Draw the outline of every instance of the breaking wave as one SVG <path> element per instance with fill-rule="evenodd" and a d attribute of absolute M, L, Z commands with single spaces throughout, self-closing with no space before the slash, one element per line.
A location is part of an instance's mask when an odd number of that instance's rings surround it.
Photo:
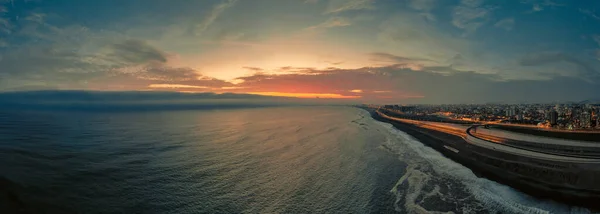
<path fill-rule="evenodd" d="M 391 124 L 374 121 L 388 131 L 387 140 L 383 143 L 382 147 L 397 155 L 407 165 L 405 173 L 397 182 L 391 192 L 396 195 L 395 207 L 397 211 L 413 213 L 529 213 L 590 213 L 587 209 L 569 206 L 550 201 L 536 199 L 512 188 L 487 179 L 478 177 L 469 169 L 447 158 L 432 148 L 425 145 L 406 133 L 394 128 Z"/>

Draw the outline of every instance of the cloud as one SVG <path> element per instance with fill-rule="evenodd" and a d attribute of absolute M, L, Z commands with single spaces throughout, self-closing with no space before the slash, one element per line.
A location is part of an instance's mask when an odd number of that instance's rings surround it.
<path fill-rule="evenodd" d="M 23 89 L 32 88 L 85 88 L 85 82 L 90 79 L 96 78 L 105 75 L 99 71 L 107 68 L 102 65 L 91 63 L 86 57 L 73 54 L 62 50 L 44 49 L 40 50 L 24 49 L 14 53 L 3 55 L 0 64 L 1 69 L 0 74 L 0 90 L 19 88 Z"/>
<path fill-rule="evenodd" d="M 509 31 L 513 29 L 514 23 L 515 23 L 514 18 L 506 18 L 499 21 L 494 24 L 494 27 L 501 28 L 507 31 Z"/>
<path fill-rule="evenodd" d="M 83 89 L 87 88 L 96 81 L 109 79 L 114 80 L 115 76 L 123 77 L 123 72 L 139 72 L 150 64 L 163 64 L 167 62 L 167 54 L 141 39 L 126 39 L 122 35 L 108 31 L 95 32 L 85 27 L 77 25 L 70 25 L 59 27 L 46 22 L 45 17 L 57 17 L 40 13 L 31 13 L 21 21 L 10 38 L 13 44 L 1 44 L 8 50 L 0 53 L 0 90 L 17 89 L 38 89 L 42 88 L 55 89 Z M 136 79 L 125 75 L 123 82 Z"/>
<path fill-rule="evenodd" d="M 238 42 L 241 43 L 254 42 L 258 40 L 259 40 L 259 36 L 256 33 L 238 32 L 236 30 L 228 29 L 223 29 L 214 37 L 216 41 L 223 43 L 221 44 L 234 43 Z"/>
<path fill-rule="evenodd" d="M 320 74 L 314 72 L 318 72 L 320 71 L 312 67 L 301 67 L 283 66 L 285 67 L 281 67 L 275 70 L 278 74 L 282 74 L 283 73 L 287 74 L 291 73 L 296 74 Z M 333 68 L 336 69 L 338 68 Z"/>
<path fill-rule="evenodd" d="M 578 101 L 596 97 L 598 96 L 585 90 L 591 90 L 599 85 L 588 83 L 583 81 L 565 77 L 558 77 L 545 81 L 526 80 L 516 81 L 494 81 L 485 76 L 479 76 L 473 73 L 461 73 L 460 75 L 446 76 L 429 76 L 426 80 L 421 77 L 415 77 L 414 82 L 423 84 L 427 82 L 431 85 L 436 85 L 436 87 L 424 88 L 412 85 L 422 92 L 425 97 L 421 102 L 446 103 L 471 103 L 494 102 L 517 103 L 531 103 L 563 101 Z M 564 89 L 569 87 L 569 91 Z"/>
<path fill-rule="evenodd" d="M 458 54 L 463 56 L 463 64 L 468 65 L 474 64 L 471 59 L 477 57 L 477 54 L 472 54 L 472 46 L 470 41 L 462 37 L 457 37 L 451 34 L 443 33 L 438 29 L 421 17 L 415 14 L 401 14 L 390 18 L 382 23 L 380 27 L 381 31 L 378 35 L 379 40 L 385 44 L 389 49 L 388 54 L 400 55 L 405 58 L 419 61 L 419 63 L 427 65 L 438 65 L 451 59 Z M 394 57 L 387 56 L 387 61 Z M 380 58 L 386 55 L 379 54 Z M 407 59 L 401 59 L 402 62 Z"/>
<path fill-rule="evenodd" d="M 0 35 L 3 34 L 7 34 L 11 33 L 11 30 L 12 26 L 9 21 L 9 20 L 1 16 L 8 12 L 7 8 L 1 5 L 0 6 Z"/>
<path fill-rule="evenodd" d="M 0 90 L 63 89 L 135 90 L 141 90 L 152 84 L 184 84 L 198 86 L 217 87 L 230 86 L 233 84 L 201 75 L 198 71 L 189 68 L 167 66 L 169 56 L 163 51 L 142 39 L 126 39 L 122 36 L 96 32 L 93 37 L 88 29 L 78 26 L 68 26 L 60 28 L 46 23 L 42 15 L 35 15 L 24 23 L 23 29 L 18 29 L 17 33 L 26 43 L 13 45 L 20 48 L 14 48 L 2 53 L 0 59 Z"/>
<path fill-rule="evenodd" d="M 458 28 L 464 29 L 467 34 L 474 32 L 487 21 L 487 17 L 492 10 L 483 6 L 482 7 L 483 1 L 481 0 L 462 0 L 460 4 L 453 9 L 452 20 L 453 25 Z"/>
<path fill-rule="evenodd" d="M 422 68 L 422 70 L 434 73 L 443 74 L 448 75 L 458 73 L 471 72 L 476 73 L 472 71 L 463 71 L 455 69 L 452 65 L 448 65 L 446 66 L 426 66 Z M 500 79 L 499 77 L 496 78 Z"/>
<path fill-rule="evenodd" d="M 173 89 L 182 88 L 183 85 L 190 86 L 186 89 L 211 89 L 201 91 L 217 91 L 224 87 L 232 87 L 236 86 L 231 83 L 218 79 L 206 76 L 202 74 L 198 71 L 190 68 L 170 67 L 163 65 L 149 65 L 139 72 L 126 74 L 119 74 L 121 78 L 125 79 L 129 77 L 129 82 L 136 82 L 142 85 L 148 85 L 148 87 L 165 86 L 169 85 L 173 87 L 162 87 L 165 88 L 169 88 Z"/>
<path fill-rule="evenodd" d="M 598 44 L 599 47 L 600 45 L 600 35 L 595 35 L 592 37 L 594 41 Z"/>
<path fill-rule="evenodd" d="M 580 7 L 579 11 L 584 14 L 597 20 L 600 20 L 600 15 L 597 14 L 587 9 L 581 9 Z"/>
<path fill-rule="evenodd" d="M 26 20 L 42 24 L 46 23 L 45 22 L 45 17 L 48 15 L 41 13 L 30 13 L 29 15 L 25 17 L 25 21 Z"/>
<path fill-rule="evenodd" d="M 388 76 L 379 72 L 373 71 L 368 68 L 356 69 L 337 69 L 327 69 L 323 70 L 315 69 L 301 73 L 273 74 L 257 74 L 238 78 L 245 81 L 237 85 L 244 87 L 244 91 L 253 92 L 274 91 L 282 93 L 301 93 L 316 94 L 320 93 L 329 94 L 336 94 L 342 96 L 355 96 L 358 92 L 363 99 L 370 100 L 377 99 L 375 94 L 370 91 L 394 91 L 390 94 L 386 94 L 387 97 L 393 97 L 397 99 L 403 99 L 421 96 L 408 91 L 401 91 L 395 90 L 397 86 L 394 82 L 390 81 Z"/>
<path fill-rule="evenodd" d="M 447 74 L 426 71 L 416 72 L 406 69 L 399 69 L 392 67 L 383 67 L 378 70 L 389 74 L 389 81 L 395 82 L 400 86 L 396 90 L 410 89 L 422 95 L 422 99 L 414 100 L 418 103 L 470 103 L 493 102 L 506 102 L 510 103 L 531 102 L 577 101 L 599 96 L 593 92 L 585 91 L 600 86 L 596 83 L 591 83 L 580 79 L 556 76 L 547 80 L 523 80 L 501 81 L 497 75 L 489 74 L 483 74 L 472 72 L 454 72 Z"/>
<path fill-rule="evenodd" d="M 575 66 L 580 75 L 582 75 L 578 77 L 590 81 L 600 81 L 600 68 L 597 66 L 580 59 L 568 54 L 557 52 L 548 52 L 542 53 L 532 54 L 525 56 L 518 60 L 518 64 L 522 66 L 538 66 L 551 64 L 562 63 L 568 63 Z M 577 75 L 575 73 L 571 75 Z"/>
<path fill-rule="evenodd" d="M 243 68 L 248 70 L 257 72 L 262 71 L 264 70 L 262 68 L 254 67 L 244 66 Z"/>
<path fill-rule="evenodd" d="M 234 84 L 218 79 L 206 76 L 202 74 L 198 71 L 190 68 L 170 67 L 163 65 L 157 65 L 151 64 L 134 72 L 124 73 L 126 72 L 117 72 L 107 73 L 96 78 L 91 78 L 87 80 L 87 88 L 93 90 L 134 90 L 157 89 L 175 91 L 179 91 L 184 88 L 186 91 L 207 92 L 218 92 L 224 87 L 234 87 Z"/>
<path fill-rule="evenodd" d="M 399 56 L 387 53 L 379 52 L 376 52 L 368 54 L 374 61 L 378 61 L 396 63 L 407 63 L 412 62 L 427 61 L 431 61 L 427 59 L 411 58 Z"/>
<path fill-rule="evenodd" d="M 202 86 L 189 85 L 177 84 L 151 84 L 147 87 L 152 88 L 159 88 L 178 89 L 184 88 L 188 89 L 192 88 L 195 89 L 207 89 L 210 87 Z"/>
<path fill-rule="evenodd" d="M 124 41 L 111 45 L 111 51 L 110 55 L 114 57 L 115 59 L 123 62 L 129 64 L 137 64 L 150 62 L 154 61 L 163 63 L 167 61 L 167 57 L 165 53 L 150 45 L 146 42 L 141 40 L 129 39 Z"/>
<path fill-rule="evenodd" d="M 137 73 L 136 76 L 141 79 L 158 80 L 170 82 L 195 80 L 199 78 L 200 76 L 198 72 L 190 68 L 176 68 L 160 66 L 160 67 L 149 66 L 142 71 L 144 72 Z"/>
<path fill-rule="evenodd" d="M 386 46 L 379 51 L 406 58 L 413 59 L 412 63 L 404 64 L 404 68 L 410 68 L 414 70 L 421 70 L 425 67 L 432 66 L 449 66 L 458 71 L 472 71 L 489 74 L 496 73 L 500 74 L 502 78 L 520 79 L 524 75 L 520 73 L 511 73 L 508 69 L 514 67 L 514 60 L 501 53 L 497 53 L 495 49 L 481 50 L 481 45 L 476 38 L 468 38 L 452 33 L 448 33 L 437 27 L 438 24 L 428 22 L 427 20 L 417 14 L 411 13 L 406 13 L 402 14 L 398 14 L 383 22 L 380 26 L 381 31 L 378 35 L 379 41 Z M 503 62 L 513 62 L 513 64 L 505 63 Z M 380 66 L 385 64 L 377 64 Z"/>
<path fill-rule="evenodd" d="M 433 9 L 436 5 L 437 4 L 437 0 L 409 0 L 409 6 L 414 9 L 416 10 L 423 11 L 429 11 Z"/>
<path fill-rule="evenodd" d="M 548 7 L 557 7 L 564 6 L 563 4 L 559 4 L 554 2 L 550 0 L 522 0 L 521 3 L 524 4 L 528 4 L 532 6 L 531 12 L 530 10 L 529 13 L 533 13 L 541 11 Z"/>
<path fill-rule="evenodd" d="M 12 31 L 12 26 L 10 22 L 6 19 L 2 17 L 0 17 L 0 34 L 10 34 Z"/>
<path fill-rule="evenodd" d="M 0 15 L 6 22 L 0 31 L 0 91 L 9 88 L 48 88 L 122 90 L 147 90 L 150 85 L 188 85 L 189 91 L 228 90 L 236 92 L 252 91 L 256 92 L 279 89 L 291 93 L 326 89 L 328 93 L 350 95 L 352 90 L 362 90 L 361 97 L 375 97 L 375 91 L 390 91 L 389 96 L 425 96 L 425 101 L 435 96 L 434 89 L 445 91 L 439 87 L 458 87 L 453 93 L 472 93 L 464 87 L 445 84 L 443 80 L 463 85 L 461 78 L 497 85 L 503 82 L 537 78 L 546 81 L 570 77 L 574 83 L 582 79 L 594 80 L 594 72 L 598 71 L 599 46 L 595 46 L 592 39 L 563 41 L 564 37 L 577 38 L 581 35 L 588 35 L 598 13 L 591 7 L 585 7 L 577 13 L 578 6 L 564 8 L 587 20 L 589 25 L 549 37 L 538 37 L 550 31 L 552 26 L 568 25 L 569 20 L 561 20 L 551 25 L 538 25 L 535 31 L 528 30 L 534 16 L 515 17 L 521 12 L 507 9 L 505 2 L 408 0 L 398 2 L 389 0 L 324 0 L 303 5 L 303 1 L 211 1 L 164 4 L 159 1 L 148 1 L 148 7 L 124 8 L 114 11 L 98 23 L 95 17 L 82 16 L 78 20 L 64 19 L 73 16 L 65 9 L 65 14 L 51 14 L 53 10 L 42 5 L 32 13 L 25 8 Z M 553 6 L 543 0 L 537 0 L 528 5 L 515 5 L 525 11 L 537 6 L 547 12 Z M 555 55 L 518 57 L 523 53 L 550 50 L 562 54 Z M 311 25 L 328 33 L 311 34 L 301 30 Z M 495 18 L 491 4 L 499 5 L 506 14 Z M 489 33 L 511 29 L 516 34 L 499 34 L 490 40 Z M 253 73 L 242 82 L 231 79 Z M 89 27 L 69 24 L 74 22 L 90 23 Z M 80 5 L 81 13 L 87 14 L 88 5 Z M 208 75 L 230 80 L 238 84 L 208 77 Z M 424 86 L 405 87 L 414 81 Z M 430 76 L 439 86 L 425 81 Z M 534 85 L 547 86 L 545 82 L 538 80 Z M 285 83 L 295 83 L 293 87 L 285 87 Z M 161 90 L 184 90 L 180 87 Z M 539 58 L 552 58 L 545 61 Z"/>
<path fill-rule="evenodd" d="M 196 24 L 195 33 L 198 36 L 204 33 L 217 19 L 225 10 L 233 6 L 238 1 L 236 0 L 223 0 L 223 2 L 216 5 L 209 13 L 204 19 L 202 22 L 197 25 Z"/>
<path fill-rule="evenodd" d="M 419 15 L 425 18 L 430 21 L 436 21 L 436 16 L 432 13 L 431 12 L 437 5 L 437 0 L 409 0 L 408 2 L 408 6 L 413 9 L 420 12 Z"/>
<path fill-rule="evenodd" d="M 596 48 L 596 58 L 599 62 L 600 60 L 600 35 L 595 35 L 594 34 L 593 39 L 597 44 L 599 46 L 597 50 Z"/>
<path fill-rule="evenodd" d="M 344 63 L 344 61 L 337 61 L 339 62 L 331 61 L 323 61 L 326 63 L 333 65 L 340 65 Z"/>
<path fill-rule="evenodd" d="M 258 74 L 239 78 L 246 80 L 236 86 L 244 87 L 243 91 L 251 92 L 274 91 L 285 93 L 322 93 L 337 94 L 343 96 L 353 96 L 360 95 L 360 100 L 366 102 L 427 103 L 464 103 L 505 102 L 509 103 L 530 102 L 577 101 L 593 98 L 598 96 L 594 89 L 600 86 L 596 83 L 585 81 L 577 78 L 557 76 L 544 80 L 504 80 L 493 74 L 483 74 L 470 71 L 458 71 L 450 66 L 431 66 L 419 71 L 392 65 L 391 66 L 373 67 L 354 69 L 314 70 L 312 75 L 304 74 Z"/>
<path fill-rule="evenodd" d="M 349 26 L 352 24 L 351 23 L 348 19 L 341 17 L 332 17 L 326 21 L 317 25 L 311 26 L 305 29 L 310 30 L 315 30 L 328 28 L 339 27 Z"/>
<path fill-rule="evenodd" d="M 430 11 L 432 10 L 437 6 L 438 0 L 408 0 L 407 3 L 408 3 L 408 7 L 412 8 L 414 10 L 419 11 L 419 15 L 430 21 L 436 21 L 436 16 Z"/>
<path fill-rule="evenodd" d="M 370 10 L 374 9 L 374 0 L 330 0 L 330 2 L 328 8 L 325 12 L 325 14 L 340 13 L 348 11 Z"/>

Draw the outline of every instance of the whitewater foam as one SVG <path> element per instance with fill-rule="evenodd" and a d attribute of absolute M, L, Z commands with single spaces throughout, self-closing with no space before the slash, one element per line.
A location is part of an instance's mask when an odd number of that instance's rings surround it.
<path fill-rule="evenodd" d="M 382 126 L 388 133 L 388 139 L 383 143 L 384 147 L 398 155 L 407 165 L 406 173 L 399 180 L 391 192 L 397 195 L 396 206 L 397 211 L 407 211 L 413 213 L 443 213 L 423 208 L 424 200 L 437 197 L 441 200 L 456 205 L 455 210 L 464 213 L 471 213 L 481 211 L 511 213 L 590 213 L 587 209 L 569 206 L 550 201 L 539 200 L 509 187 L 484 178 L 477 177 L 471 170 L 447 158 L 432 148 L 426 146 L 410 135 L 395 128 L 391 124 L 372 120 Z M 447 191 L 441 191 L 439 186 L 446 187 Z M 460 192 L 466 190 L 466 195 Z M 406 185 L 405 189 L 400 187 Z"/>

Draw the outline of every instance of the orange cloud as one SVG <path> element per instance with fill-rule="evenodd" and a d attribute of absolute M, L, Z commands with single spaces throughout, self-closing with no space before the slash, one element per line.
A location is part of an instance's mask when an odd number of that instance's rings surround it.
<path fill-rule="evenodd" d="M 130 89 L 137 90 L 144 90 L 142 89 L 187 92 L 241 93 L 258 95 L 303 98 L 344 99 L 355 99 L 363 101 L 389 100 L 389 102 L 423 97 L 420 93 L 416 93 L 410 90 L 413 77 L 409 76 L 400 77 L 401 72 L 385 72 L 383 68 L 377 68 L 369 67 L 357 69 L 342 69 L 338 68 L 320 69 L 305 67 L 282 67 L 277 72 L 271 73 L 258 72 L 252 75 L 238 78 L 239 83 L 233 83 L 205 76 L 195 70 L 174 68 L 164 69 L 154 69 L 141 73 L 119 75 L 118 78 L 95 83 L 97 85 L 106 86 L 106 81 L 110 82 L 115 87 L 125 86 L 128 88 L 118 88 L 122 90 Z M 422 72 L 412 71 L 405 69 L 404 74 L 427 74 Z M 161 77 L 159 78 L 146 78 L 148 77 Z M 389 69 L 397 69 L 395 66 Z M 263 68 L 255 68 L 259 70 Z"/>
<path fill-rule="evenodd" d="M 423 96 L 419 94 L 407 91 L 398 81 L 388 74 L 380 72 L 373 68 L 349 69 L 341 69 L 337 68 L 322 70 L 311 68 L 303 68 L 285 67 L 281 70 L 291 72 L 270 74 L 260 73 L 254 75 L 237 78 L 243 81 L 235 86 L 244 87 L 236 92 L 275 96 L 311 98 L 319 97 L 322 98 L 346 98 L 366 100 L 389 99 L 394 99 L 399 100 L 413 98 L 422 98 Z"/>
<path fill-rule="evenodd" d="M 338 94 L 328 93 L 297 93 L 275 92 L 248 92 L 247 94 L 261 95 L 266 96 L 290 97 L 301 98 L 318 98 L 339 99 L 351 99 L 360 98 L 360 96 L 351 96 Z"/>
<path fill-rule="evenodd" d="M 180 84 L 151 84 L 147 87 L 152 88 L 174 88 L 172 89 L 179 88 L 189 88 L 202 89 L 206 89 L 209 87 L 203 86 L 188 85 Z"/>

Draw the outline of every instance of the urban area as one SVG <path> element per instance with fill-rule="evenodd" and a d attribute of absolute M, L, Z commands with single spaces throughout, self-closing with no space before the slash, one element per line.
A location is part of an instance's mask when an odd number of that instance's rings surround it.
<path fill-rule="evenodd" d="M 540 128 L 562 130 L 600 131 L 600 105 L 596 104 L 521 104 L 517 105 L 497 104 L 493 104 L 469 105 L 466 104 L 462 105 L 388 105 L 380 106 L 387 110 L 406 115 L 423 116 L 436 116 L 446 119 L 485 123 L 497 123 L 511 125 L 527 126 Z"/>

